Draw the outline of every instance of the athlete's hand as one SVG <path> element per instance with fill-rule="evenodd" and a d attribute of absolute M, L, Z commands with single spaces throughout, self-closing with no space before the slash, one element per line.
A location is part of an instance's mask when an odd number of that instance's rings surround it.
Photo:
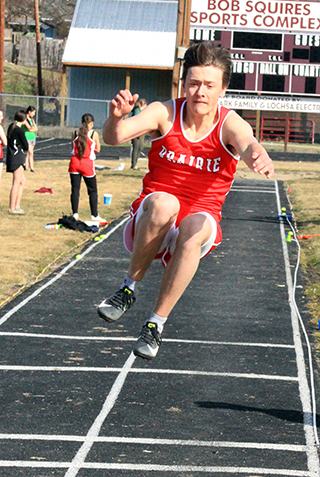
<path fill-rule="evenodd" d="M 110 109 L 110 115 L 113 115 L 114 117 L 121 118 L 125 116 L 131 112 L 135 104 L 139 97 L 139 95 L 137 94 L 132 95 L 130 91 L 126 89 L 127 90 L 121 90 L 111 102 Z"/>
<path fill-rule="evenodd" d="M 262 175 L 263 174 L 269 179 L 271 178 L 274 172 L 274 167 L 273 163 L 271 159 L 265 151 L 261 153 L 255 152 L 252 153 L 253 167 L 253 171 Z"/>

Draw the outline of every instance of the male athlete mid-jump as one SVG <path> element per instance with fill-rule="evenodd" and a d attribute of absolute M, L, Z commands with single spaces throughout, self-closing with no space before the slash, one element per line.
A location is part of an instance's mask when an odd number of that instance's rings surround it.
<path fill-rule="evenodd" d="M 124 120 L 123 117 L 129 114 L 139 96 L 127 90 L 121 90 L 111 102 L 110 115 L 103 126 L 103 137 L 105 142 L 112 145 L 120 144 L 147 133 L 151 135 L 152 145 L 149 155 L 149 171 L 143 179 L 143 188 L 138 199 L 131 205 L 131 217 L 124 230 L 124 243 L 131 256 L 128 272 L 119 290 L 101 303 L 98 309 L 98 314 L 108 322 L 114 322 L 133 305 L 136 299 L 138 285 L 155 258 L 160 258 L 165 268 L 153 313 L 147 319 L 133 350 L 135 355 L 148 359 L 154 358 L 158 352 L 164 323 L 196 272 L 200 260 L 221 242 L 222 236 L 220 226 L 222 205 L 231 186 L 238 162 L 240 158 L 254 171 L 271 179 L 274 171 L 273 163 L 265 150 L 254 137 L 250 125 L 234 112 L 218 105 L 218 100 L 224 96 L 231 78 L 231 58 L 228 50 L 214 47 L 213 42 L 209 41 L 191 45 L 185 55 L 182 81 L 185 97 L 163 103 L 157 102 L 151 103 L 138 115 Z"/>

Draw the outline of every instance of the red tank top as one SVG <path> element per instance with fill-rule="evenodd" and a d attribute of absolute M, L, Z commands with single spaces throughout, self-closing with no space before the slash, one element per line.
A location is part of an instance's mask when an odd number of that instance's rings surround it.
<path fill-rule="evenodd" d="M 84 160 L 88 159 L 93 160 L 96 158 L 94 150 L 95 150 L 96 143 L 95 142 L 89 135 L 92 131 L 88 131 L 87 145 L 82 158 Z M 74 139 L 73 144 L 73 146 L 72 155 L 76 156 L 79 160 L 80 158 L 78 154 L 78 136 Z"/>
<path fill-rule="evenodd" d="M 209 212 L 220 222 L 222 205 L 231 187 L 239 158 L 232 154 L 222 142 L 222 129 L 224 122 L 231 111 L 222 106 L 218 106 L 218 120 L 204 137 L 196 141 L 192 141 L 187 138 L 183 125 L 183 111 L 186 106 L 186 101 L 183 97 L 174 101 L 174 114 L 173 123 L 170 129 L 164 136 L 152 140 L 152 146 L 148 156 L 149 160 L 149 171 L 143 181 L 142 197 L 156 191 L 163 191 L 175 195 L 188 211 L 188 214 L 203 211 Z"/>
<path fill-rule="evenodd" d="M 73 144 L 72 156 L 69 165 L 69 173 L 76 174 L 80 174 L 86 177 L 93 177 L 95 174 L 95 165 L 94 163 L 96 142 L 88 135 L 92 132 L 90 130 L 88 133 L 87 145 L 82 158 L 79 157 L 78 152 L 78 136 L 74 139 Z"/>

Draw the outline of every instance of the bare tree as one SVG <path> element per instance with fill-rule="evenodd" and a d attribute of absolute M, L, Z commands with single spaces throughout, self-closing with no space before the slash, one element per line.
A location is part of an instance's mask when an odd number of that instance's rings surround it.
<path fill-rule="evenodd" d="M 34 7 L 33 0 L 25 0 L 22 3 L 21 0 L 10 0 L 10 2 L 6 1 L 5 4 L 5 20 L 6 26 L 15 22 L 15 20 L 19 18 L 24 17 L 26 21 L 25 24 L 27 24 L 27 18 L 34 18 Z"/>
<path fill-rule="evenodd" d="M 71 23 L 74 11 L 76 4 L 76 0 L 42 0 L 40 4 L 40 17 L 41 21 L 52 27 L 54 27 L 58 32 L 60 38 L 66 37 L 70 28 Z"/>
<path fill-rule="evenodd" d="M 60 38 L 64 38 L 67 36 L 71 23 L 76 3 L 76 0 L 39 0 L 39 6 L 40 22 L 44 23 L 56 29 Z M 6 27 L 15 22 L 14 21 L 18 18 L 25 18 L 25 23 L 21 25 L 22 31 L 29 31 L 28 23 L 28 19 L 34 21 L 34 0 L 11 0 L 5 2 L 5 13 Z"/>

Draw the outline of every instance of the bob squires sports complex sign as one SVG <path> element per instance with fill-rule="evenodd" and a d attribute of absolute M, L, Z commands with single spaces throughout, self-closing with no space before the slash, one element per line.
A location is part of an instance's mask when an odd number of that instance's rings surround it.
<path fill-rule="evenodd" d="M 294 111 L 319 113 L 319 103 L 312 98 L 319 97 L 320 91 L 320 2 L 313 2 L 244 0 L 193 0 L 191 10 L 190 41 L 212 40 L 217 44 L 229 49 L 233 59 L 233 73 L 228 93 L 236 93 L 256 94 L 260 96 L 253 96 L 244 103 L 244 99 L 239 97 L 237 109 L 262 109 L 278 111 Z M 274 97 L 261 99 L 260 95 Z M 236 101 L 235 95 L 231 94 L 232 101 Z M 297 96 L 301 97 L 299 101 L 293 99 Z M 254 103 L 256 107 L 248 107 Z M 278 97 L 286 95 L 289 97 Z"/>
<path fill-rule="evenodd" d="M 192 4 L 191 23 L 204 27 L 250 29 L 261 29 L 269 31 L 277 31 L 281 29 L 286 31 L 320 33 L 320 6 L 318 2 L 292 2 L 284 1 L 224 0 L 194 0 Z"/>

